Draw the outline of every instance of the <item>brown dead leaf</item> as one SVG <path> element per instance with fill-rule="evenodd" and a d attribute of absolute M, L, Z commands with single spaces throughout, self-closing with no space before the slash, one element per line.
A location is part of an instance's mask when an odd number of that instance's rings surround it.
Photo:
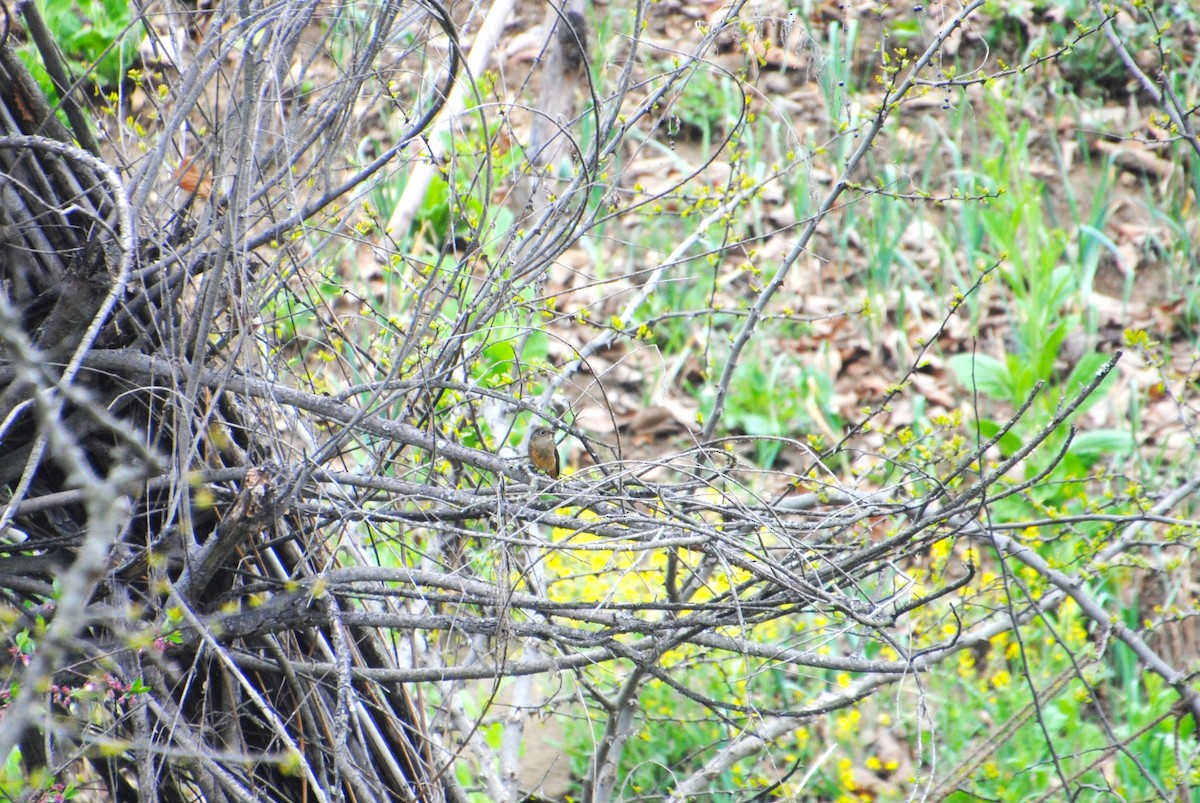
<path fill-rule="evenodd" d="M 202 199 L 209 200 L 212 189 L 212 180 L 211 171 L 207 168 L 201 168 L 194 157 L 188 157 L 183 160 L 173 175 L 172 180 L 182 189 L 189 194 L 193 193 Z"/>
<path fill-rule="evenodd" d="M 1092 142 L 1093 150 L 1104 156 L 1112 156 L 1117 166 L 1127 171 L 1142 175 L 1146 175 L 1162 180 L 1169 178 L 1176 169 L 1176 163 L 1163 159 L 1147 146 L 1134 140 L 1123 140 L 1115 143 L 1101 138 Z"/>
<path fill-rule="evenodd" d="M 923 373 L 917 372 L 910 377 L 914 390 L 922 395 L 929 403 L 943 408 L 948 411 L 957 408 L 957 400 L 953 391 L 954 386 L 947 376 L 936 377 Z"/>

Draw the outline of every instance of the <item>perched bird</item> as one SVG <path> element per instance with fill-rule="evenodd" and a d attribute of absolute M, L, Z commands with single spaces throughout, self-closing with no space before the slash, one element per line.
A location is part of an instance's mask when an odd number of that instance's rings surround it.
<path fill-rule="evenodd" d="M 530 460 L 536 469 L 547 474 L 552 478 L 558 479 L 560 471 L 560 460 L 552 429 L 545 426 L 537 426 L 532 429 L 529 441 L 528 454 Z"/>

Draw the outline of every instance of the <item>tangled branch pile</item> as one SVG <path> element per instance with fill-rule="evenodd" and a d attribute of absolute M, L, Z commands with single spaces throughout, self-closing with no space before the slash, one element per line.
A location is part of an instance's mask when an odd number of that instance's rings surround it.
<path fill-rule="evenodd" d="M 716 436 L 734 368 L 779 288 L 839 199 L 888 115 L 880 112 L 750 304 L 728 318 L 729 370 L 715 380 L 715 404 L 691 447 L 635 457 L 605 395 L 613 343 L 640 337 L 626 322 L 695 255 L 689 238 L 622 287 L 626 300 L 606 324 L 554 307 L 566 253 L 649 201 L 613 180 L 629 153 L 674 124 L 661 110 L 738 28 L 735 8 L 650 83 L 633 69 L 640 33 L 628 38 L 628 67 L 601 89 L 580 68 L 588 39 L 577 3 L 547 16 L 542 91 L 522 123 L 493 114 L 498 77 L 466 59 L 451 14 L 437 3 L 333 6 L 297 0 L 245 10 L 231 2 L 202 13 L 146 13 L 145 68 L 119 104 L 136 124 L 108 126 L 94 139 L 78 110 L 91 101 L 86 82 L 58 86 L 72 129 L 64 128 L 15 54 L 15 17 L 0 48 L 0 237 L 4 251 L 0 305 L 0 479 L 7 497 L 0 524 L 0 586 L 8 630 L 23 637 L 5 671 L 14 691 L 0 724 L 0 750 L 57 779 L 71 766 L 119 800 L 460 800 L 477 784 L 496 799 L 516 799 L 518 748 L 536 698 L 551 710 L 575 694 L 604 731 L 584 773 L 589 801 L 615 797 L 618 763 L 640 687 L 654 679 L 729 723 L 735 734 L 703 771 L 678 781 L 673 800 L 703 791 L 705 779 L 813 716 L 853 704 L 881 686 L 921 672 L 1055 606 L 1077 590 L 1068 580 L 1017 609 L 952 606 L 978 576 L 966 549 L 938 554 L 939 546 L 975 538 L 1033 566 L 1037 555 L 979 523 L 989 503 L 1027 491 L 1058 464 L 1048 458 L 1034 477 L 1004 484 L 1098 389 L 1117 360 L 1108 360 L 1019 451 L 994 464 L 986 459 L 1007 429 L 974 446 L 958 440 L 919 461 L 866 446 L 871 415 L 821 455 L 799 438 L 779 441 L 805 468 L 770 473 L 745 458 L 755 438 Z M 587 453 L 571 472 L 553 480 L 523 460 L 520 432 L 539 417 Z M 498 743 L 487 745 L 465 700 L 503 679 L 510 713 Z M 717 695 L 680 681 L 679 667 L 740 660 L 743 674 Z M 573 317 L 593 333 L 562 360 L 526 347 Z M 742 211 L 764 186 L 757 183 L 700 207 L 704 230 Z M 893 90 L 900 99 L 976 3 L 948 22 Z M 329 289 L 344 271 L 362 271 L 378 294 L 355 296 Z M 569 412 L 586 403 L 608 411 L 609 429 L 586 428 Z M 392 176 L 406 176 L 418 205 L 388 195 Z M 1159 667 L 1195 711 L 1196 697 L 1166 663 Z M 1101 562 L 1136 538 L 1136 525 L 1094 557 Z M 791 691 L 759 695 L 755 686 L 782 678 Z M 22 36 L 36 41 L 36 10 L 28 4 Z M 510 139 L 535 131 L 524 162 Z M 613 281 L 599 269 L 573 275 L 581 283 Z M 1193 488 L 1183 488 L 1151 513 L 1164 514 Z M 490 16 L 475 41 L 495 35 Z M 913 566 L 938 565 L 920 580 Z"/>

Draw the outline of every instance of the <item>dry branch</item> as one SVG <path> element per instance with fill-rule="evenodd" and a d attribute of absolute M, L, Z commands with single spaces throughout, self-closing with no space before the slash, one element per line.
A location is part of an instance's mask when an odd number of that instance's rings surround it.
<path fill-rule="evenodd" d="M 1196 715 L 1192 679 L 1130 629 L 1111 624 L 1080 582 L 989 521 L 994 505 L 1032 493 L 1069 454 L 1072 424 L 1115 367 L 1119 354 L 1033 427 L 1039 384 L 991 435 L 922 463 L 867 441 L 868 415 L 836 447 L 818 455 L 808 442 L 779 438 L 804 469 L 760 470 L 737 453 L 762 441 L 736 434 L 717 439 L 733 376 L 790 273 L 841 203 L 871 194 L 851 183 L 890 117 L 981 0 L 950 16 L 860 129 L 861 137 L 763 285 L 754 287 L 728 330 L 728 365 L 714 381 L 714 408 L 690 445 L 631 460 L 614 419 L 610 436 L 586 429 L 560 399 L 573 386 L 608 393 L 599 361 L 619 342 L 641 339 L 627 327 L 710 238 L 796 164 L 716 198 L 648 269 L 588 281 L 628 282 L 611 315 L 555 363 L 523 351 L 556 311 L 548 294 L 565 253 L 655 202 L 682 199 L 750 118 L 747 92 L 727 135 L 695 170 L 668 178 L 652 198 L 619 186 L 622 167 L 652 146 L 695 70 L 743 28 L 736 2 L 645 75 L 647 4 L 638 3 L 614 78 L 589 73 L 580 2 L 550 13 L 550 68 L 572 76 L 570 87 L 543 81 L 532 133 L 484 110 L 455 117 L 452 140 L 425 142 L 443 105 L 473 95 L 510 6 L 498 3 L 463 76 L 457 12 L 432 1 L 355 6 L 296 0 L 254 8 L 229 2 L 186 14 L 166 4 L 142 10 L 149 37 L 179 26 L 189 32 L 160 67 L 162 92 L 145 85 L 145 150 L 120 142 L 117 117 L 102 160 L 75 145 L 9 46 L 0 41 L 0 454 L 0 595 L 17 649 L 4 678 L 19 691 L 0 720 L 0 758 L 17 746 L 25 766 L 59 775 L 83 758 L 112 799 L 217 800 L 465 800 L 468 790 L 518 800 L 517 760 L 541 682 L 562 687 L 547 701 L 597 716 L 599 738 L 582 782 L 588 801 L 614 800 L 643 690 L 654 682 L 729 728 L 729 742 L 663 795 L 688 800 L 744 758 L 766 750 L 801 722 L 853 705 L 884 687 L 913 683 L 918 721 L 926 717 L 923 674 L 1051 612 L 1068 597 L 1167 681 Z M 963 604 L 980 582 L 971 541 L 1026 564 L 1049 589 L 996 607 Z M 512 435 L 537 416 L 582 443 L 591 462 L 553 479 L 530 469 Z M 1142 527 L 1166 522 L 1197 487 L 1193 481 L 1142 514 L 1111 518 L 1126 533 L 1080 562 L 1090 567 L 1129 550 Z M 691 685 L 683 671 L 711 664 L 743 672 L 719 690 Z M 909 570 L 943 545 L 962 546 L 936 577 L 917 583 Z M 760 699 L 733 689 L 766 677 L 794 684 L 793 697 Z M 350 294 L 339 270 L 381 274 L 379 296 Z M 559 189 L 534 205 L 520 200 L 530 181 Z M 413 183 L 392 211 L 378 207 L 404 177 Z M 997 460 L 994 450 L 1023 424 L 1026 440 Z M 497 164 L 524 139 L 526 149 L 507 173 Z M 837 673 L 854 676 L 843 685 L 804 682 Z M 497 750 L 484 732 L 497 720 L 505 727 Z M 83 693 L 99 685 L 113 693 L 97 704 Z"/>

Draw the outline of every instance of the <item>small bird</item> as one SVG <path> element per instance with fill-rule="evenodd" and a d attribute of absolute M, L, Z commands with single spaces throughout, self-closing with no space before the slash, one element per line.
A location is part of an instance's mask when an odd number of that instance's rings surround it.
<path fill-rule="evenodd" d="M 560 468 L 560 459 L 552 430 L 545 426 L 535 426 L 532 431 L 529 439 L 528 456 L 534 467 L 555 479 L 559 478 Z"/>

